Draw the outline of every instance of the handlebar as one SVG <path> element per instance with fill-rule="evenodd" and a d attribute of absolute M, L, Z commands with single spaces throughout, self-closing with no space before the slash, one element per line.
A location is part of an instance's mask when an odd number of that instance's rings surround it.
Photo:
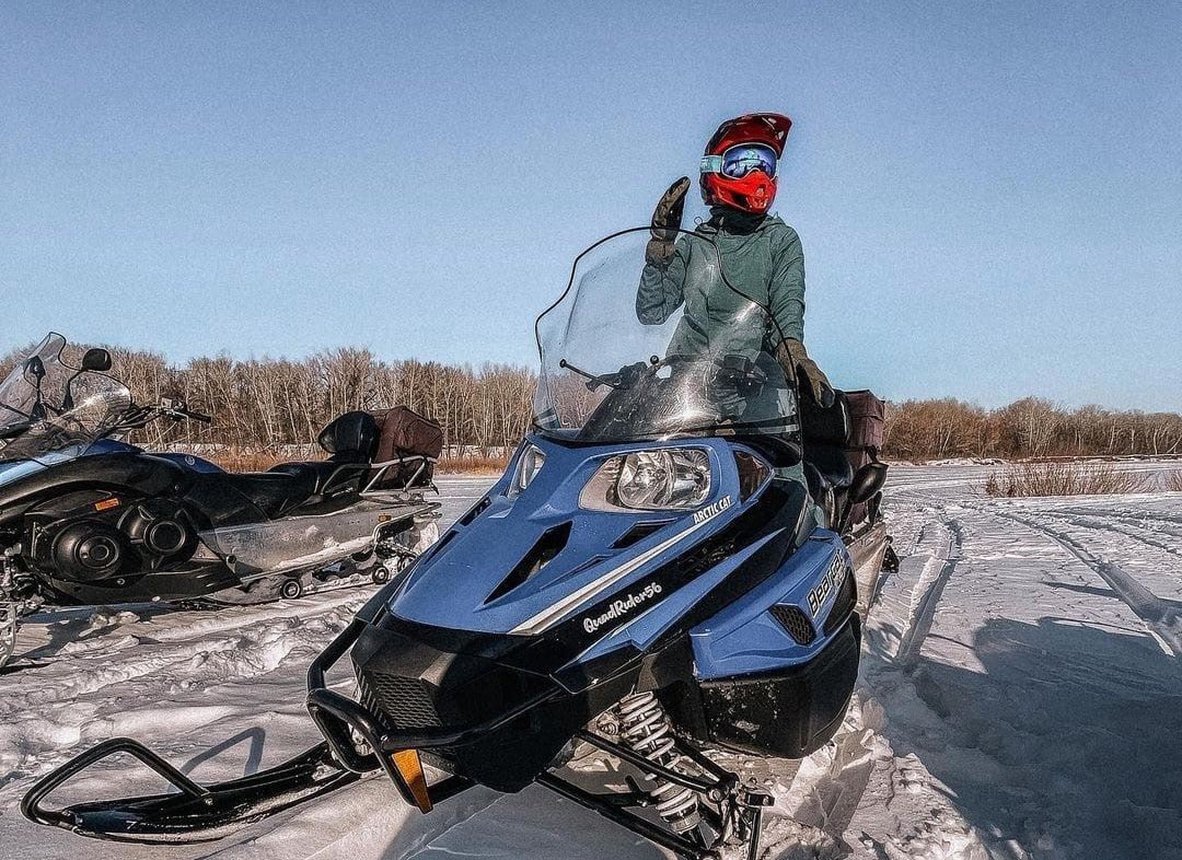
<path fill-rule="evenodd" d="M 630 388 L 634 386 L 646 372 L 654 373 L 667 363 L 655 355 L 650 357 L 648 362 L 637 362 L 623 367 L 619 370 L 611 373 L 596 375 L 583 370 L 572 364 L 565 359 L 561 359 L 559 363 L 560 368 L 567 369 L 587 379 L 586 386 L 589 391 L 595 391 L 601 386 L 606 386 L 613 389 Z"/>
<path fill-rule="evenodd" d="M 193 412 L 182 406 L 173 406 L 166 402 L 155 407 L 162 416 L 170 418 L 174 420 L 192 420 L 206 424 L 211 424 L 213 419 L 209 416 L 201 413 Z"/>
<path fill-rule="evenodd" d="M 167 418 L 175 422 L 190 420 L 205 424 L 211 424 L 213 420 L 210 416 L 188 410 L 183 404 L 176 404 L 168 400 L 164 400 L 157 404 L 150 406 L 132 406 L 118 425 L 120 429 L 139 429 L 158 418 Z"/>

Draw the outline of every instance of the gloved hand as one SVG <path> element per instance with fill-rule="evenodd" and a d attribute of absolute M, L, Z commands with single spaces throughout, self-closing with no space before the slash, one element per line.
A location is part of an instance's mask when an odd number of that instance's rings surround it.
<path fill-rule="evenodd" d="M 801 388 L 807 388 L 815 401 L 824 408 L 830 408 L 835 400 L 835 393 L 826 376 L 809 356 L 803 343 L 794 339 L 785 339 L 777 348 L 776 357 L 788 378 L 796 377 Z"/>
<path fill-rule="evenodd" d="M 651 264 L 664 267 L 674 255 L 677 233 L 682 221 L 686 195 L 691 185 L 690 178 L 683 176 L 672 184 L 661 197 L 654 211 L 651 222 L 651 238 L 646 248 L 646 261 Z"/>

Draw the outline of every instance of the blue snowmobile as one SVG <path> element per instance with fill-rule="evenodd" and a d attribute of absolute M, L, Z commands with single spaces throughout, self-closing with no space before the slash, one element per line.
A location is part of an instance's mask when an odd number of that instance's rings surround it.
<path fill-rule="evenodd" d="M 679 312 L 660 325 L 642 325 L 633 310 L 649 227 L 614 233 L 578 256 L 566 291 L 535 323 L 541 365 L 533 426 L 500 479 L 429 551 L 379 592 L 309 668 L 307 706 L 325 741 L 272 770 L 207 787 L 198 785 L 142 745 L 124 738 L 100 744 L 36 783 L 21 808 L 33 821 L 107 839 L 162 843 L 209 838 L 380 771 L 388 775 L 405 801 L 425 811 L 476 784 L 511 793 L 537 782 L 685 858 L 717 858 L 724 847 L 738 845 L 756 858 L 763 810 L 772 800 L 719 763 L 715 751 L 803 758 L 829 741 L 843 721 L 858 673 L 860 643 L 859 588 L 868 589 L 890 546 L 879 505 L 886 467 L 877 460 L 882 405 L 868 393 L 840 394 L 831 408 L 805 401 L 767 348 L 771 314 L 742 283 L 732 283 L 710 237 L 687 233 L 696 262 L 685 274 L 712 301 L 708 327 Z M 176 785 L 176 793 L 48 807 L 46 796 L 79 772 L 117 752 L 131 753 Z M 571 771 L 589 755 L 615 760 L 622 784 L 591 791 Z M 348 653 L 357 679 L 355 698 L 327 687 L 325 673 Z"/>

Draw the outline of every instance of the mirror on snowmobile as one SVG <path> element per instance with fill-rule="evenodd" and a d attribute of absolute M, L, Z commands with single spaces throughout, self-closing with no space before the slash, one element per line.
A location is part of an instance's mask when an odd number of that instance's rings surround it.
<path fill-rule="evenodd" d="M 46 369 L 43 361 L 39 355 L 33 355 L 24 362 L 23 369 L 26 375 L 32 377 L 36 394 L 36 401 L 30 409 L 30 418 L 35 421 L 44 420 L 47 415 L 42 401 L 41 388 L 42 382 L 46 374 Z"/>
<path fill-rule="evenodd" d="M 112 367 L 112 358 L 108 350 L 100 348 L 91 348 L 86 351 L 82 360 L 82 369 L 86 371 L 99 372 L 108 372 Z"/>
<path fill-rule="evenodd" d="M 46 374 L 45 366 L 40 356 L 34 355 L 27 359 L 24 365 L 24 369 L 25 373 L 33 377 L 36 381 L 39 384 Z"/>
<path fill-rule="evenodd" d="M 872 462 L 864 465 L 858 469 L 853 478 L 848 491 L 848 497 L 850 504 L 860 504 L 867 501 L 880 491 L 885 481 L 887 470 L 887 465 L 879 462 Z"/>

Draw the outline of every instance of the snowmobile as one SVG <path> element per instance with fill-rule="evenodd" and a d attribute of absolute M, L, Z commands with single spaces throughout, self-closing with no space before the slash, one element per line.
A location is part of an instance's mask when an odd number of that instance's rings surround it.
<path fill-rule="evenodd" d="M 264 473 L 230 473 L 200 457 L 185 453 L 149 453 L 120 438 L 157 420 L 210 422 L 210 418 L 169 399 L 150 406 L 134 406 L 127 388 L 110 374 L 111 358 L 107 350 L 89 349 L 77 368 L 64 360 L 65 338 L 52 332 L 0 384 L 0 667 L 13 654 L 18 619 L 45 603 L 58 606 L 192 600 L 238 603 L 297 597 L 316 580 L 365 563 L 373 580 L 383 582 L 435 536 L 438 503 L 424 500 L 438 449 L 405 450 L 393 444 L 424 421 L 407 410 L 344 414 L 327 426 L 318 439 L 330 456 L 324 462 L 284 463 Z"/>
<path fill-rule="evenodd" d="M 726 765 L 728 755 L 800 758 L 827 744 L 843 721 L 858 673 L 860 645 L 859 591 L 874 581 L 889 543 L 879 501 L 887 469 L 875 456 L 881 439 L 881 403 L 868 392 L 841 394 L 828 409 L 803 398 L 767 347 L 774 321 L 754 286 L 729 282 L 722 257 L 708 236 L 685 232 L 679 240 L 694 245 L 683 291 L 696 305 L 659 324 L 641 324 L 635 309 L 649 227 L 614 233 L 578 256 L 565 291 L 534 323 L 540 358 L 534 425 L 493 487 L 408 569 L 382 588 L 309 668 L 307 708 L 325 740 L 299 757 L 249 777 L 201 787 L 137 741 L 121 738 L 98 745 L 40 780 L 24 797 L 23 813 L 33 821 L 111 840 L 173 842 L 217 836 L 374 773 L 385 773 L 404 801 L 425 812 L 476 784 L 511 793 L 536 783 L 685 858 L 718 858 L 724 849 L 758 856 L 762 817 L 772 798 Z M 115 753 L 130 753 L 174 785 L 177 792 L 50 807 L 47 796 L 81 772 Z M 357 682 L 353 696 L 325 677 L 347 655 Z M 587 758 L 609 763 L 609 777 L 590 780 Z"/>

